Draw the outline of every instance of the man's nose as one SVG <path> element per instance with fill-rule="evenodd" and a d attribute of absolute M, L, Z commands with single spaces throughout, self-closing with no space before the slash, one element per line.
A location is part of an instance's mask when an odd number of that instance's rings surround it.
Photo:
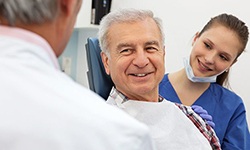
<path fill-rule="evenodd" d="M 140 68 L 142 68 L 146 66 L 147 66 L 148 62 L 149 64 L 149 59 L 147 54 L 146 51 L 141 49 L 142 50 L 137 50 L 136 53 L 135 57 L 133 61 L 133 64 Z"/>

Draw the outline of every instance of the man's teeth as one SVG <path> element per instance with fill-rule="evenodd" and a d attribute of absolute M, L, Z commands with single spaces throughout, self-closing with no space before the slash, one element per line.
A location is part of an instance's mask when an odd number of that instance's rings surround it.
<path fill-rule="evenodd" d="M 146 74 L 133 74 L 136 76 L 141 77 L 146 76 Z"/>

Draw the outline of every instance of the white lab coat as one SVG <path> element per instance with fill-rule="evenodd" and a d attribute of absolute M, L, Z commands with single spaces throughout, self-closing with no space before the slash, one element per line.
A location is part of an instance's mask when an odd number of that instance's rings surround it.
<path fill-rule="evenodd" d="M 16 29 L 5 28 L 10 32 L 20 32 L 19 36 L 23 36 L 23 38 L 5 36 L 1 31 L 6 27 L 0 27 L 0 123 L 0 149 L 3 150 L 152 150 L 153 146 L 148 128 L 123 112 L 118 109 L 108 105 L 98 96 L 88 90 L 77 84 L 57 68 L 57 60 L 52 51 L 49 51 L 47 42 L 37 35 Z M 42 43 L 43 46 L 35 44 L 31 44 L 25 40 L 30 39 L 35 38 L 37 43 Z"/>

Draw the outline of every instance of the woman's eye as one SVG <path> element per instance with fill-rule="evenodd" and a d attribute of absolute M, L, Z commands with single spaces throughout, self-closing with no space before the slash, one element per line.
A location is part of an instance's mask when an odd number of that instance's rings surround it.
<path fill-rule="evenodd" d="M 204 43 L 206 48 L 211 49 L 213 48 L 208 44 L 205 42 Z"/>
<path fill-rule="evenodd" d="M 226 61 L 228 61 L 228 58 L 226 56 L 222 55 L 220 55 L 220 58 Z"/>

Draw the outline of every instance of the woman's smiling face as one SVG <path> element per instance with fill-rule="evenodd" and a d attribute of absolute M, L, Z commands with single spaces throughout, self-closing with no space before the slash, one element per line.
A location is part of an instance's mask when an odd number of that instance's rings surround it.
<path fill-rule="evenodd" d="M 190 64 L 192 67 L 195 76 L 202 77 L 207 77 L 215 75 L 220 73 L 228 69 L 235 62 L 238 55 L 242 46 L 240 42 L 236 33 L 228 28 L 227 28 L 222 25 L 216 24 L 198 36 L 198 33 L 195 37 L 193 43 L 193 48 L 190 57 Z"/>

